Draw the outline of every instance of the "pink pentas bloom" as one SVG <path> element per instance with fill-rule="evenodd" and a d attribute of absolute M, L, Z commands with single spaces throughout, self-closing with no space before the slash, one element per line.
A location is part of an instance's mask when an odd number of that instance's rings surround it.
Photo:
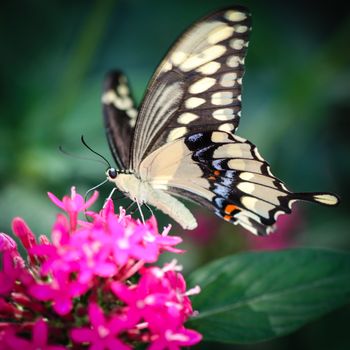
<path fill-rule="evenodd" d="M 171 343 L 175 338 L 168 337 L 171 334 L 176 334 L 187 331 L 182 325 L 193 313 L 192 307 L 188 295 L 198 293 L 199 288 L 186 292 L 186 285 L 182 275 L 176 271 L 179 268 L 174 262 L 161 268 L 157 267 L 145 268 L 141 271 L 141 277 L 137 285 L 126 286 L 125 284 L 116 281 L 112 283 L 111 288 L 115 295 L 123 301 L 127 306 L 127 312 L 130 317 L 139 321 L 144 320 L 147 324 L 150 331 L 150 339 L 160 343 L 164 343 L 168 339 L 168 346 L 171 347 Z M 197 343 L 201 337 L 199 333 L 193 331 L 194 343 Z M 191 342 L 191 338 L 185 341 Z"/>
<path fill-rule="evenodd" d="M 201 341 L 202 337 L 201 334 L 193 330 L 183 328 L 179 328 L 179 329 L 175 331 L 168 329 L 163 333 L 157 334 L 151 338 L 152 342 L 148 349 L 149 350 L 163 350 L 167 349 L 172 350 L 178 350 L 182 348 L 182 347 L 186 347 L 194 345 Z"/>
<path fill-rule="evenodd" d="M 0 271 L 0 296 L 7 296 L 11 291 L 15 289 L 16 280 L 20 280 L 23 276 L 24 278 L 26 273 L 25 268 L 25 263 L 19 254 L 17 250 L 17 246 L 14 240 L 10 237 L 5 234 L 1 233 L 0 238 L 0 253 L 3 253 L 0 257 L 2 271 Z"/>
<path fill-rule="evenodd" d="M 70 245 L 73 251 L 78 252 L 78 259 L 74 260 L 76 261 L 77 270 L 76 268 L 78 282 L 89 284 L 95 276 L 109 278 L 107 277 L 112 277 L 117 273 L 118 267 L 113 260 L 111 256 L 111 247 L 113 243 L 109 240 L 109 236 L 105 232 L 102 227 L 97 227 L 93 224 L 89 229 L 82 229 L 77 231 L 75 235 L 71 237 Z M 66 256 L 68 261 L 71 260 L 72 256 Z"/>
<path fill-rule="evenodd" d="M 23 337 L 18 337 L 12 328 L 9 328 L 7 332 L 5 331 L 0 340 L 2 343 L 3 349 L 12 350 L 24 349 L 27 350 L 67 350 L 67 348 L 63 346 L 57 345 L 52 345 L 48 344 L 48 327 L 46 322 L 42 319 L 38 319 L 33 326 L 31 331 L 32 335 L 31 340 L 24 339 Z"/>
<path fill-rule="evenodd" d="M 149 263 L 154 262 L 157 260 L 161 250 L 172 250 L 172 247 L 183 240 L 179 237 L 168 237 L 166 235 L 160 235 L 157 230 L 155 230 L 152 222 L 152 218 L 144 224 L 139 222 L 131 229 L 123 225 L 115 215 L 108 215 L 107 220 L 107 226 L 110 233 L 110 239 L 114 242 L 113 247 L 114 260 L 120 265 L 124 265 L 130 258 L 142 260 Z M 167 232 L 167 228 L 163 231 Z"/>
<path fill-rule="evenodd" d="M 4 233 L 0 233 L 0 252 L 9 251 L 13 251 L 17 249 L 17 246 L 15 241 L 10 237 Z"/>
<path fill-rule="evenodd" d="M 62 201 L 57 198 L 56 196 L 49 192 L 48 193 L 49 197 L 54 204 L 69 214 L 72 231 L 76 228 L 78 215 L 81 211 L 82 212 L 91 206 L 96 200 L 99 192 L 95 191 L 88 201 L 85 203 L 84 199 L 81 195 L 76 193 L 75 187 L 71 187 L 71 197 L 64 196 Z"/>
<path fill-rule="evenodd" d="M 102 309 L 96 303 L 90 303 L 88 309 L 88 313 L 90 325 L 88 327 L 76 328 L 72 329 L 71 334 L 72 340 L 76 343 L 88 343 L 91 349 L 97 349 L 114 350 L 116 349 L 125 350 L 133 349 L 121 341 L 118 337 L 121 332 L 135 326 L 135 322 L 124 315 L 114 315 L 108 319 L 105 316 Z"/>
<path fill-rule="evenodd" d="M 60 273 L 51 275 L 52 281 L 49 283 L 40 283 L 38 282 L 30 286 L 29 290 L 29 294 L 39 300 L 44 302 L 48 301 L 52 301 L 52 307 L 55 312 L 60 315 L 65 315 L 72 311 L 74 298 L 76 298 L 83 295 L 88 289 L 86 285 L 72 279 L 69 273 Z"/>
<path fill-rule="evenodd" d="M 50 198 L 65 213 L 57 215 L 50 236 L 41 235 L 38 240 L 23 219 L 15 218 L 12 227 L 29 255 L 27 261 L 20 257 L 15 241 L 5 234 L 0 234 L 1 269 L 0 274 L 0 349 L 11 350 L 20 348 L 49 350 L 72 349 L 131 349 L 143 343 L 151 349 L 176 349 L 198 343 L 202 337 L 198 332 L 185 328 L 185 322 L 194 314 L 189 296 L 199 292 L 198 287 L 188 291 L 179 266 L 174 262 L 161 267 L 152 266 L 163 252 L 184 253 L 176 246 L 183 240 L 179 237 L 169 235 L 170 225 L 159 232 L 156 219 L 152 217 L 145 222 L 133 219 L 123 208 L 119 208 L 119 213 L 115 214 L 113 202 L 108 200 L 100 212 L 89 211 L 90 220 L 77 219 L 97 197 L 97 193 L 87 203 L 72 187 L 71 196 L 60 200 L 50 193 Z M 89 317 L 85 317 L 86 309 Z"/>
<path fill-rule="evenodd" d="M 20 240 L 23 245 L 27 250 L 34 246 L 36 244 L 36 240 L 35 236 L 23 219 L 17 217 L 13 219 L 12 224 L 12 229 L 13 231 Z"/>
<path fill-rule="evenodd" d="M 24 220 L 18 217 L 17 217 L 13 219 L 12 224 L 12 229 L 14 233 L 20 240 L 24 247 L 27 249 L 29 258 L 31 261 L 31 263 L 34 263 L 35 258 L 31 255 L 30 248 L 31 248 L 36 245 L 36 238 L 32 231 L 31 231 L 29 227 Z"/>
<path fill-rule="evenodd" d="M 15 283 L 20 277 L 23 271 L 23 267 L 20 260 L 16 259 L 16 257 L 9 251 L 5 251 L 2 255 L 2 271 L 0 271 L 0 295 L 5 296 L 9 294 L 15 287 Z"/>
<path fill-rule="evenodd" d="M 126 264 L 130 259 L 137 260 L 141 260 L 147 263 L 155 262 L 163 251 L 170 251 L 176 253 L 181 253 L 184 251 L 174 247 L 183 241 L 180 237 L 168 236 L 170 225 L 159 234 L 156 221 L 153 216 L 144 223 L 132 219 L 129 215 L 125 215 L 125 212 L 122 208 L 119 215 L 115 215 L 112 201 L 108 200 L 104 208 L 99 215 L 88 212 L 94 219 L 93 223 L 87 227 L 83 235 L 89 235 L 92 240 L 98 239 L 102 244 L 104 250 L 112 253 L 115 262 L 119 268 Z M 84 240 L 79 235 L 76 235 L 71 239 L 78 244 Z"/>

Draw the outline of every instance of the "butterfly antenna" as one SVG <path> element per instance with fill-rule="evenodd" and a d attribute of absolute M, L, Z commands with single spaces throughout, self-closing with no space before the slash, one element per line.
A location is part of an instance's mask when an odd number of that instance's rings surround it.
<path fill-rule="evenodd" d="M 93 153 L 97 155 L 103 159 L 105 161 L 109 168 L 111 168 L 111 165 L 109 161 L 102 155 L 91 148 L 86 142 L 83 135 L 81 137 L 81 141 L 86 148 L 87 148 Z"/>
<path fill-rule="evenodd" d="M 102 164 L 104 164 L 106 163 L 99 159 L 95 159 L 79 156 L 72 154 L 67 151 L 60 145 L 58 148 L 60 152 L 66 155 L 75 159 L 78 159 L 92 161 L 98 162 Z"/>
<path fill-rule="evenodd" d="M 87 198 L 89 194 L 90 193 L 103 185 L 107 182 L 108 182 L 108 179 L 105 180 L 99 184 L 93 187 L 86 191 L 86 192 L 84 196 L 84 202 L 88 201 L 87 200 Z"/>
<path fill-rule="evenodd" d="M 86 199 L 89 193 L 103 185 L 107 182 L 108 182 L 108 179 L 105 179 L 104 181 L 97 185 L 93 187 L 86 191 L 85 195 L 84 196 L 85 202 L 86 200 Z"/>

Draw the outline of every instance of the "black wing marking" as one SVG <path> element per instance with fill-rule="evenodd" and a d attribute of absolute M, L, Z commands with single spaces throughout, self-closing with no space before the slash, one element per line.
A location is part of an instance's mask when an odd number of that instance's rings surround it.
<path fill-rule="evenodd" d="M 104 90 L 102 98 L 104 118 L 104 122 L 106 130 L 107 137 L 111 151 L 119 169 L 125 169 L 129 168 L 131 143 L 138 112 L 131 94 L 126 77 L 121 72 L 113 71 L 106 75 Z"/>
<path fill-rule="evenodd" d="M 234 132 L 238 126 L 241 107 L 241 87 L 244 70 L 244 60 L 248 44 L 248 38 L 251 27 L 250 13 L 244 7 L 236 7 L 220 11 L 200 20 L 184 33 L 165 57 L 150 82 L 141 106 L 135 130 L 135 136 L 132 147 L 132 165 L 135 170 L 142 160 L 154 150 L 165 144 L 192 132 L 217 129 L 230 132 Z"/>
<path fill-rule="evenodd" d="M 218 131 L 207 131 L 195 133 L 166 144 L 146 157 L 140 166 L 141 178 L 148 182 L 156 189 L 163 189 L 170 193 L 196 202 L 207 207 L 228 222 L 239 224 L 255 234 L 266 235 L 273 231 L 277 217 L 281 214 L 291 213 L 293 201 L 304 200 L 329 205 L 334 205 L 338 204 L 338 198 L 334 195 L 326 193 L 293 193 L 278 179 L 272 175 L 269 165 L 261 156 L 256 148 L 251 142 L 226 132 Z"/>

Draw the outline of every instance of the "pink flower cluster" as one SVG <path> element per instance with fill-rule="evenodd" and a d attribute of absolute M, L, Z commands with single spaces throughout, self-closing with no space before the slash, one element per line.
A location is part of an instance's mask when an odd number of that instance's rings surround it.
<path fill-rule="evenodd" d="M 0 276 L 0 350 L 14 350 L 19 348 L 49 350 L 76 349 L 132 349 L 141 344 L 147 344 L 150 350 L 175 349 L 196 344 L 202 339 L 198 332 L 185 328 L 184 324 L 193 313 L 189 295 L 199 293 L 199 287 L 186 291 L 186 283 L 175 260 L 159 268 L 153 265 L 164 250 L 179 254 L 184 251 L 174 247 L 182 241 L 180 237 L 168 236 L 170 225 L 159 234 L 156 219 L 152 217 L 144 223 L 133 219 L 121 208 L 119 214 L 115 214 L 113 203 L 110 199 L 99 213 L 88 211 L 89 220 L 79 220 L 78 216 L 88 208 L 97 198 L 97 191 L 86 204 L 81 196 L 72 188 L 71 197 L 65 196 L 62 201 L 49 192 L 50 199 L 68 215 L 59 214 L 53 226 L 50 240 L 44 235 L 37 239 L 25 222 L 20 218 L 13 219 L 13 230 L 27 251 L 28 257 L 27 263 L 20 255 L 15 241 L 6 234 L 0 233 L 0 252 L 2 258 Z"/>

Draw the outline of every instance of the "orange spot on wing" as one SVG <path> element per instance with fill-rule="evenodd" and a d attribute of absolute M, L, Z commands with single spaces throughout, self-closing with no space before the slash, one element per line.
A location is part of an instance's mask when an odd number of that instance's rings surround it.
<path fill-rule="evenodd" d="M 229 221 L 231 220 L 231 216 L 229 215 L 224 215 L 224 218 L 223 216 L 224 220 Z"/>
<path fill-rule="evenodd" d="M 220 175 L 220 171 L 219 170 L 215 170 L 214 173 L 215 176 L 219 176 Z"/>
<path fill-rule="evenodd" d="M 238 207 L 232 204 L 228 204 L 227 206 L 226 204 L 225 210 L 225 214 L 230 214 L 235 210 L 239 209 Z"/>

